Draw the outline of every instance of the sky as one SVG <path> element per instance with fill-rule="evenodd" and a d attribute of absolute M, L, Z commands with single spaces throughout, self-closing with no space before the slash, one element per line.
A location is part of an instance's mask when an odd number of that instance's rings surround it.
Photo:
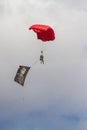
<path fill-rule="evenodd" d="M 25 0 L 0 0 L 0 75 L 1 73 L 0 80 L 0 130 L 87 130 L 87 75 L 87 35 L 87 1 L 85 0 Z M 28 29 L 32 25 L 36 23 L 50 25 L 54 29 L 55 33 L 55 40 L 50 42 L 44 43 L 36 38 L 36 34 Z M 14 78 L 18 69 L 19 65 L 32 66 L 27 75 L 25 82 L 24 87 L 14 82 Z M 43 45 L 44 51 L 44 57 L 45 63 L 44 65 L 40 64 L 39 60 L 40 52 Z"/>

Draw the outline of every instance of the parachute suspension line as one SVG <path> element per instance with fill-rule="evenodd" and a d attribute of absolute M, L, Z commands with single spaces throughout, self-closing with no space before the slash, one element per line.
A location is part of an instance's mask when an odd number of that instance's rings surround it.
<path fill-rule="evenodd" d="M 44 51 L 44 44 L 42 42 L 41 51 Z"/>

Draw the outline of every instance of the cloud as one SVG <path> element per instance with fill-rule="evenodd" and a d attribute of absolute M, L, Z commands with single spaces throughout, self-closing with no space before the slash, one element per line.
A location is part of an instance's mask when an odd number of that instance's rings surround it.
<path fill-rule="evenodd" d="M 18 125 L 17 130 L 19 130 L 20 126 L 26 118 L 27 122 L 25 122 L 24 126 L 28 125 L 30 119 L 34 120 L 34 127 L 32 128 L 33 125 L 31 120 L 31 129 L 36 129 L 34 128 L 41 129 L 45 124 L 45 128 L 42 129 L 50 128 L 49 129 L 53 128 L 57 128 L 61 130 L 66 128 L 67 130 L 71 129 L 82 130 L 86 130 L 86 118 L 85 114 L 87 109 L 86 101 L 87 97 L 87 83 L 86 79 L 87 75 L 87 67 L 86 52 L 85 48 L 87 40 L 86 36 L 87 32 L 87 14 L 82 10 L 86 9 L 85 5 L 86 1 L 66 1 L 46 0 L 41 0 L 37 2 L 36 0 L 26 1 L 22 0 L 14 1 L 8 0 L 8 1 L 4 0 L 1 2 L 0 0 L 0 11 L 1 15 L 0 19 L 0 52 L 1 66 L 0 71 L 1 75 L 0 82 L 0 115 L 0 122 L 6 125 L 10 125 L 11 120 L 13 120 L 13 124 L 14 126 Z M 34 23 L 42 23 L 51 25 L 55 29 L 56 38 L 54 42 L 47 43 L 44 47 L 44 52 L 45 62 L 44 66 L 40 65 L 38 60 L 38 63 L 31 67 L 31 69 L 26 78 L 25 85 L 23 88 L 17 84 L 13 80 L 19 65 L 32 65 L 39 58 L 41 46 L 41 41 L 37 40 L 33 32 L 28 30 L 28 27 Z M 41 124 L 39 128 L 39 122 L 42 116 Z M 18 123 L 14 120 L 18 118 L 19 115 Z M 48 125 L 52 123 L 51 127 Z M 38 121 L 36 120 L 38 116 Z M 46 119 L 45 123 L 43 123 L 45 120 Z"/>

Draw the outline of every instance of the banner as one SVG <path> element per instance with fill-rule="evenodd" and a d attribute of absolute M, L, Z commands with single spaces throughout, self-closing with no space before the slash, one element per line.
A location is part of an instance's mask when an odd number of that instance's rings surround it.
<path fill-rule="evenodd" d="M 19 66 L 19 68 L 18 69 L 15 77 L 14 80 L 15 81 L 21 85 L 23 86 L 25 81 L 26 76 L 30 68 L 31 67 L 23 66 Z"/>

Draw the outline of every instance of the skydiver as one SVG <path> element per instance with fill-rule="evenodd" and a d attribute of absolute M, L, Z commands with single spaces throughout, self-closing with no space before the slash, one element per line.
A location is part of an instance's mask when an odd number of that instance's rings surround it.
<path fill-rule="evenodd" d="M 43 63 L 44 65 L 44 60 L 43 51 L 41 51 L 40 60 L 41 65 Z"/>

